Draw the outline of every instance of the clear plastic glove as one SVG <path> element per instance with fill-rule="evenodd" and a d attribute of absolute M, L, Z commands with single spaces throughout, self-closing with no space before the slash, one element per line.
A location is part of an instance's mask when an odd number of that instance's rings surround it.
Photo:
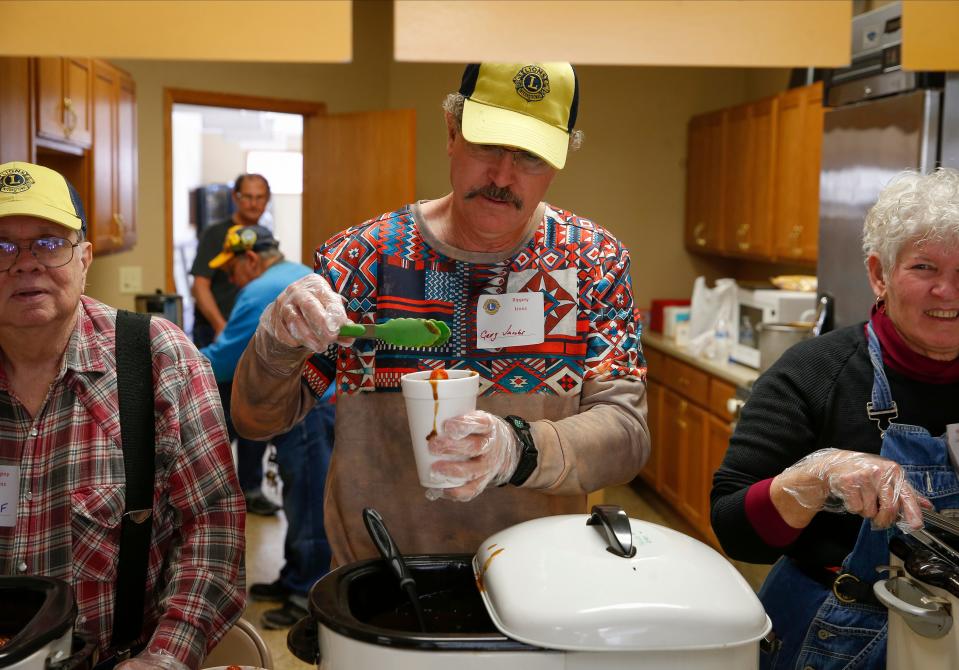
<path fill-rule="evenodd" d="M 339 338 L 339 327 L 352 322 L 347 317 L 343 304 L 346 300 L 334 291 L 328 282 L 320 275 L 310 274 L 289 285 L 262 313 L 254 339 L 254 348 L 260 359 L 276 372 L 282 374 L 296 372 L 311 352 L 322 352 L 335 342 L 348 346 L 353 342 L 353 338 Z"/>
<path fill-rule="evenodd" d="M 918 494 L 907 481 L 904 470 L 898 463 L 876 455 L 835 449 L 823 449 L 807 456 L 785 470 L 777 478 L 782 489 L 807 509 L 837 512 L 846 511 L 871 520 L 873 528 L 886 528 L 900 520 L 910 527 L 916 529 L 922 527 L 922 507 L 932 507 L 928 500 Z"/>
<path fill-rule="evenodd" d="M 452 488 L 428 489 L 425 496 L 431 500 L 443 498 L 465 502 L 474 499 L 490 485 L 499 485 L 508 482 L 518 465 L 520 450 L 519 441 L 512 428 L 502 419 L 487 412 L 476 410 L 447 420 L 443 425 L 443 434 L 431 438 L 428 442 L 430 453 L 444 458 L 433 463 L 431 470 L 434 481 L 455 484 Z"/>
<path fill-rule="evenodd" d="M 160 649 L 151 650 L 147 649 L 139 654 L 126 660 L 121 662 L 115 666 L 115 670 L 151 670 L 155 669 L 166 670 L 189 670 L 188 666 L 167 651 Z"/>

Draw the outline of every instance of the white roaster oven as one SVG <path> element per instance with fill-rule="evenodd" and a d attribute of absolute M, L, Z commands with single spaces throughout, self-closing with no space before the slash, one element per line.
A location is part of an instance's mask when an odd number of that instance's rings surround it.
<path fill-rule="evenodd" d="M 759 643 L 772 627 L 756 595 L 735 568 L 711 547 L 660 525 L 629 518 L 619 507 L 598 504 L 590 514 L 546 517 L 522 523 L 494 534 L 473 555 L 419 555 L 406 557 L 426 619 L 426 632 L 420 630 L 410 602 L 382 559 L 359 561 L 336 569 L 319 581 L 310 592 L 310 616 L 293 628 L 287 642 L 295 655 L 326 670 L 402 669 L 485 670 L 492 668 L 532 670 L 602 670 L 618 668 L 718 670 L 758 668 Z"/>

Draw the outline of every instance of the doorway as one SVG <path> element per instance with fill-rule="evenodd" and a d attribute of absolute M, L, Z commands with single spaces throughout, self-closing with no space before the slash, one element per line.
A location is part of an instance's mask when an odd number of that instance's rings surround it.
<path fill-rule="evenodd" d="M 167 222 L 167 290 L 183 297 L 184 331 L 192 334 L 193 310 L 190 272 L 199 235 L 207 224 L 229 218 L 232 213 L 232 184 L 237 175 L 246 172 L 260 172 L 270 180 L 273 197 L 261 223 L 272 230 L 281 242 L 281 248 L 289 259 L 302 260 L 302 163 L 304 117 L 325 113 L 323 104 L 193 91 L 167 89 L 165 93 Z"/>
<path fill-rule="evenodd" d="M 175 275 L 174 214 L 175 209 L 173 139 L 174 106 L 185 105 L 298 115 L 302 118 L 302 201 L 300 256 L 286 253 L 289 259 L 313 266 L 313 250 L 333 234 L 379 214 L 390 211 L 415 200 L 415 130 L 416 126 L 415 111 L 407 109 L 371 111 L 328 115 L 323 103 L 168 88 L 164 90 L 166 287 L 168 293 L 178 292 Z M 184 288 L 181 293 L 185 299 L 190 289 Z"/>
<path fill-rule="evenodd" d="M 232 189 L 236 175 L 243 173 L 263 174 L 271 186 L 271 199 L 259 223 L 271 230 L 280 242 L 281 251 L 290 259 L 302 259 L 302 152 L 303 116 L 294 114 L 174 103 L 172 118 L 173 206 L 173 273 L 176 292 L 183 297 L 184 330 L 192 335 L 193 309 L 190 272 L 196 253 L 199 237 L 208 226 L 229 219 L 233 210 Z"/>

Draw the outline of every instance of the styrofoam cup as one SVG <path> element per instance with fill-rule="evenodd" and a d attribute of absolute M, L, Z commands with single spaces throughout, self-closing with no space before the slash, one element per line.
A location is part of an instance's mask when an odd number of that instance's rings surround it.
<path fill-rule="evenodd" d="M 402 391 L 405 401 L 418 477 L 422 486 L 429 488 L 447 488 L 456 485 L 452 483 L 435 481 L 430 474 L 431 465 L 440 458 L 429 453 L 427 442 L 434 430 L 438 436 L 443 433 L 443 425 L 446 420 L 474 410 L 479 389 L 479 378 L 476 372 L 465 370 L 447 370 L 448 380 L 429 381 L 431 370 L 404 374 L 401 379 Z M 434 400 L 434 384 L 436 395 Z"/>

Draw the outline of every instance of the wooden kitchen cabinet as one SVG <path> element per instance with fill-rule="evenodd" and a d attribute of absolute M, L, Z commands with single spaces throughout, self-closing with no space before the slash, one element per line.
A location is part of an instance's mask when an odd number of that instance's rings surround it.
<path fill-rule="evenodd" d="M 808 86 L 792 89 L 776 96 L 693 117 L 688 126 L 686 217 L 686 248 L 693 252 L 772 262 L 814 264 L 817 258 L 819 177 L 823 126 L 822 82 Z"/>
<path fill-rule="evenodd" d="M 78 154 L 90 147 L 92 138 L 92 106 L 93 60 L 83 58 L 51 58 L 35 58 L 36 114 L 36 133 L 38 143 L 48 147 Z"/>
<path fill-rule="evenodd" d="M 723 172 L 727 197 L 723 216 L 725 248 L 732 255 L 764 259 L 772 256 L 772 216 L 771 205 L 774 173 L 771 169 L 775 156 L 777 98 L 770 98 L 730 109 Z"/>
<path fill-rule="evenodd" d="M 647 384 L 648 424 L 651 438 L 651 456 L 639 476 L 709 541 L 718 547 L 718 543 L 711 530 L 709 515 L 709 495 L 713 474 L 723 458 L 732 430 L 733 417 L 728 410 L 727 401 L 737 393 L 735 385 L 657 348 L 643 346 L 648 365 Z"/>
<path fill-rule="evenodd" d="M 138 180 L 136 101 L 135 83 L 129 74 L 105 61 L 75 58 L 0 58 L 0 162 L 19 160 L 40 164 L 60 172 L 74 185 L 84 204 L 88 222 L 88 239 L 92 241 L 98 255 L 132 248 L 136 241 L 136 203 Z"/>
<path fill-rule="evenodd" d="M 136 220 L 137 161 L 135 84 L 130 76 L 106 62 L 96 61 L 94 65 L 93 90 L 93 139 L 88 166 L 91 188 L 88 216 L 88 234 L 96 253 L 107 253 L 131 248 L 136 240 Z"/>
<path fill-rule="evenodd" d="M 780 96 L 775 169 L 775 189 L 773 201 L 773 219 L 775 223 L 774 255 L 783 260 L 813 264 L 817 260 L 819 209 L 819 180 L 824 112 L 822 104 L 823 90 L 820 82 L 809 86 L 790 90 Z"/>
<path fill-rule="evenodd" d="M 688 130 L 685 242 L 688 249 L 703 252 L 723 253 L 726 247 L 723 231 L 723 205 L 725 194 L 723 179 L 723 158 L 727 120 L 725 109 L 718 112 L 696 116 L 690 120 Z"/>

